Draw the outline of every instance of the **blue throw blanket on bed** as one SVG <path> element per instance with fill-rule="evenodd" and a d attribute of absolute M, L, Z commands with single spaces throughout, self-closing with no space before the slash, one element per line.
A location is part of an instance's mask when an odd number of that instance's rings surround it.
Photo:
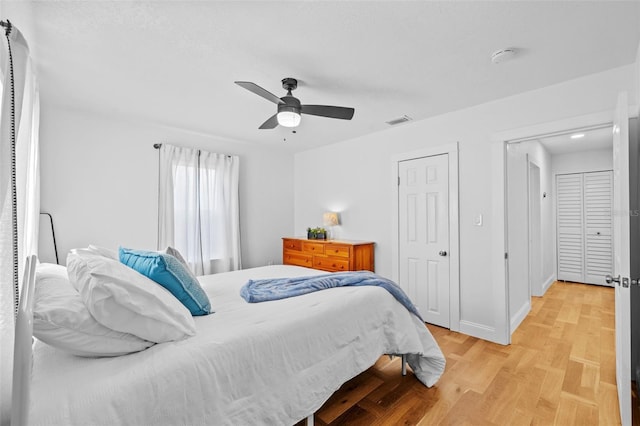
<path fill-rule="evenodd" d="M 254 303 L 275 300 L 302 295 L 325 289 L 346 286 L 378 286 L 385 289 L 408 310 L 422 320 L 422 318 L 417 309 L 401 288 L 394 282 L 368 271 L 359 271 L 357 272 L 342 272 L 303 277 L 250 280 L 241 288 L 240 294 L 248 303 Z"/>

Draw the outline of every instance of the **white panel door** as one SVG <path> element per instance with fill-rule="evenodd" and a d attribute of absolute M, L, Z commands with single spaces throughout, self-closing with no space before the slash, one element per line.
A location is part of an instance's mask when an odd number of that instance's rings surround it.
<path fill-rule="evenodd" d="M 556 175 L 556 210 L 557 232 L 557 279 L 578 282 L 582 282 L 584 278 L 584 247 L 583 230 L 584 226 L 583 217 L 583 185 L 582 174 Z"/>
<path fill-rule="evenodd" d="M 611 171 L 585 173 L 583 177 L 584 193 L 584 214 L 585 230 L 584 234 L 585 246 L 585 261 L 584 282 L 591 284 L 604 284 L 606 275 L 611 273 L 613 269 L 612 224 L 612 193 L 613 177 Z"/>
<path fill-rule="evenodd" d="M 448 154 L 439 155 L 399 162 L 399 283 L 407 292 L 426 322 L 449 328 L 449 223 L 448 176 Z"/>
<path fill-rule="evenodd" d="M 631 425 L 631 373 L 630 360 L 631 356 L 630 309 L 630 290 L 628 286 L 628 281 L 630 274 L 630 236 L 629 169 L 629 131 L 627 98 L 626 91 L 619 95 L 614 122 L 613 161 L 613 215 L 614 267 L 613 276 L 619 278 L 619 282 L 615 285 L 615 321 L 616 343 L 616 375 L 619 405 L 622 425 Z M 627 287 L 622 284 L 626 278 Z"/>

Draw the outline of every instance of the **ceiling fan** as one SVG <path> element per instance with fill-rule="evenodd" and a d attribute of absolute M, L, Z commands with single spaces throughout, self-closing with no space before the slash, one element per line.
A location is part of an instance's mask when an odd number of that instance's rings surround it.
<path fill-rule="evenodd" d="M 276 104 L 277 104 L 277 113 L 272 116 L 261 125 L 258 129 L 272 129 L 280 125 L 287 127 L 295 127 L 299 125 L 301 120 L 301 114 L 313 115 L 331 118 L 350 120 L 353 116 L 355 111 L 354 108 L 322 105 L 302 105 L 298 99 L 292 96 L 291 92 L 297 88 L 297 80 L 294 78 L 284 78 L 282 81 L 282 87 L 287 91 L 286 95 L 280 98 L 254 83 L 250 82 L 236 81 L 235 83 L 244 88 Z"/>

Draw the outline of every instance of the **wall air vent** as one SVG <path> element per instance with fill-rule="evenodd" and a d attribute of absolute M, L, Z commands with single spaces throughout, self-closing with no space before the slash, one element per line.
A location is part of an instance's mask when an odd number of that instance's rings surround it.
<path fill-rule="evenodd" d="M 392 126 L 404 123 L 412 120 L 412 118 L 406 115 L 402 115 L 404 116 L 398 118 L 387 121 L 385 123 L 391 126 Z"/>

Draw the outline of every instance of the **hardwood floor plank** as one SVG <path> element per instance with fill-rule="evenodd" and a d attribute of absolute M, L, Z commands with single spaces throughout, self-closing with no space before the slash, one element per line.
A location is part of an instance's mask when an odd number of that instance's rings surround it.
<path fill-rule="evenodd" d="M 598 416 L 600 425 L 619 425 L 621 421 L 620 419 L 617 393 L 617 389 L 615 385 L 605 384 L 601 384 L 600 391 L 598 397 L 598 410 L 599 408 Z"/>
<path fill-rule="evenodd" d="M 531 312 L 512 336 L 512 344 L 505 347 L 435 326 L 427 325 L 447 358 L 447 367 L 440 381 L 433 388 L 426 388 L 409 372 L 405 378 L 400 375 L 400 360 L 382 357 L 366 372 L 347 382 L 316 414 L 317 425 L 419 425 L 423 426 L 442 425 L 620 425 L 615 377 L 614 288 L 561 282 L 555 282 L 542 298 L 533 297 Z"/>
<path fill-rule="evenodd" d="M 546 371 L 538 367 L 534 367 L 524 375 L 521 375 L 522 391 L 516 404 L 516 409 L 523 413 L 531 414 L 531 418 L 533 418 L 537 409 L 539 399 L 542 395 L 542 386 L 547 373 Z"/>
<path fill-rule="evenodd" d="M 559 425 L 576 425 L 576 417 L 578 402 L 572 398 L 561 396 L 556 413 L 554 424 Z"/>
<path fill-rule="evenodd" d="M 456 403 L 452 405 L 450 410 L 442 415 L 437 422 L 433 418 L 430 423 L 428 422 L 419 423 L 424 425 L 443 424 L 464 424 L 475 419 L 477 421 L 485 421 L 484 416 L 478 413 L 483 409 L 482 405 L 484 401 L 484 398 L 482 394 L 469 389 L 468 391 L 464 392 Z M 432 417 L 427 413 L 426 418 Z"/>
<path fill-rule="evenodd" d="M 332 422 L 358 403 L 361 400 L 382 384 L 385 382 L 377 377 L 371 377 L 371 375 L 361 374 L 348 382 L 348 385 L 340 388 L 316 414 L 323 422 L 328 423 Z"/>

